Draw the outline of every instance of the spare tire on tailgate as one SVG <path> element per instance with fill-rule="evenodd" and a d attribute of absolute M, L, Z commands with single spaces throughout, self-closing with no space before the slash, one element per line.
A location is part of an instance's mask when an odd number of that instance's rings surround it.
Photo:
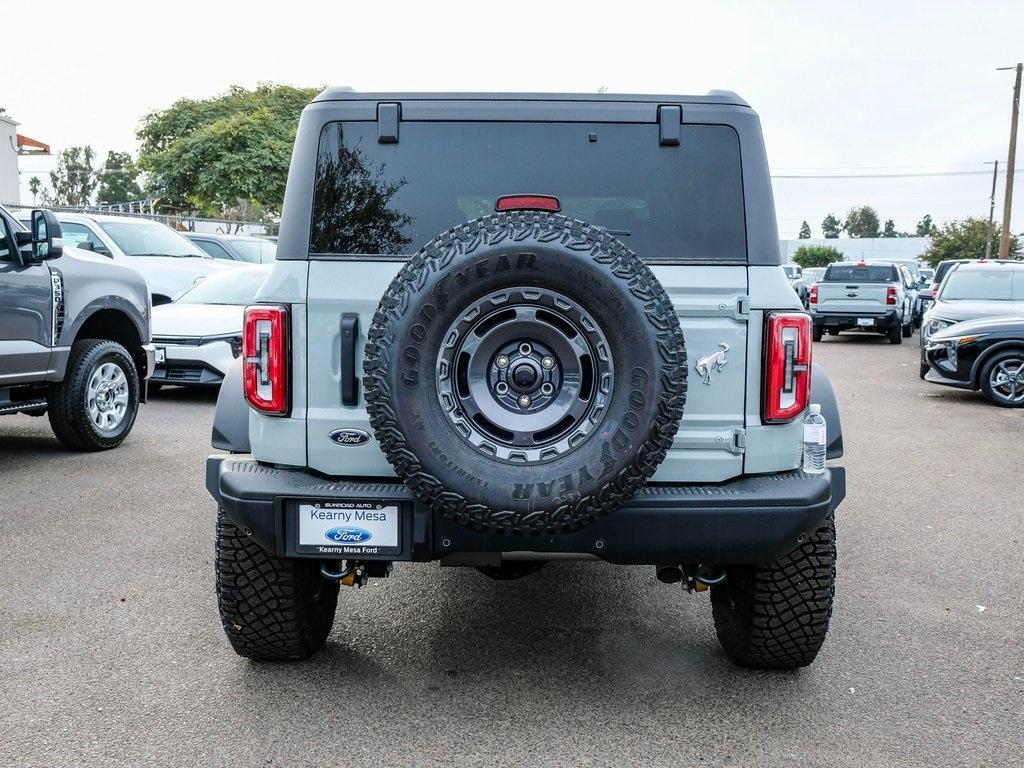
<path fill-rule="evenodd" d="M 364 363 L 366 399 L 371 425 L 390 463 L 420 499 L 438 512 L 472 529 L 506 534 L 555 533 L 579 528 L 619 507 L 653 475 L 671 445 L 684 410 L 687 364 L 682 331 L 666 291 L 636 253 L 604 230 L 562 215 L 522 211 L 485 216 L 456 227 L 430 242 L 406 264 L 385 292 L 370 328 Z"/>

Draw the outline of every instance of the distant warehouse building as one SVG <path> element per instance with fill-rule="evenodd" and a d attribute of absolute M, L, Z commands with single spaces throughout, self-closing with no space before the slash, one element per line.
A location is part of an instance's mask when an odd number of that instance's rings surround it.
<path fill-rule="evenodd" d="M 907 238 L 846 238 L 824 239 L 793 239 L 779 240 L 784 263 L 792 262 L 793 253 L 801 246 L 814 245 L 830 246 L 842 252 L 844 261 L 881 261 L 886 259 L 903 260 L 920 258 L 929 247 L 930 237 L 909 237 Z"/>

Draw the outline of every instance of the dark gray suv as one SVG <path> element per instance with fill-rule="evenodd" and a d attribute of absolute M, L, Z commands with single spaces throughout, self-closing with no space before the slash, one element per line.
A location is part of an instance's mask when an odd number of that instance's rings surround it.
<path fill-rule="evenodd" d="M 63 247 L 59 222 L 51 212 L 39 210 L 32 213 L 32 231 L 28 231 L 5 210 L 0 208 L 0 405 L 0 414 L 48 415 L 55 434 L 64 445 L 75 450 L 102 450 L 118 446 L 131 430 L 145 392 L 145 379 L 153 372 L 154 352 L 150 336 L 151 298 L 145 281 L 136 271 L 83 250 Z"/>

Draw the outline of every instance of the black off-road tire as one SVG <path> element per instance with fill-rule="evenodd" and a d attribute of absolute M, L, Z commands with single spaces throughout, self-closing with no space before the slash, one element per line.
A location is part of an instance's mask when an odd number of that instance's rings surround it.
<path fill-rule="evenodd" d="M 897 324 L 893 326 L 888 330 L 887 335 L 890 344 L 897 345 L 902 344 L 903 338 L 902 326 Z"/>
<path fill-rule="evenodd" d="M 824 334 L 824 328 L 819 325 L 814 325 L 812 331 L 813 342 L 821 342 Z"/>
<path fill-rule="evenodd" d="M 321 576 L 318 561 L 282 559 L 270 555 L 226 517 L 224 510 L 218 509 L 215 559 L 218 608 L 224 629 L 233 648 L 239 655 L 261 661 L 289 661 L 305 659 L 323 646 L 333 624 L 339 588 L 338 582 L 329 582 Z"/>
<path fill-rule="evenodd" d="M 67 448 L 79 451 L 95 451 L 111 449 L 121 444 L 133 427 L 137 414 L 140 398 L 140 386 L 135 364 L 127 350 L 121 345 L 110 340 L 84 339 L 73 343 L 63 381 L 51 386 L 48 395 L 47 411 L 51 427 L 58 440 Z M 122 421 L 115 430 L 101 431 L 89 418 L 87 400 L 89 382 L 93 372 L 107 361 L 116 363 L 123 373 L 128 387 L 128 406 Z"/>
<path fill-rule="evenodd" d="M 794 551 L 767 567 L 737 566 L 728 568 L 726 582 L 710 588 L 715 627 L 719 641 L 729 657 L 740 666 L 764 670 L 792 670 L 812 663 L 824 642 L 831 614 L 834 594 L 836 552 L 834 518 L 830 515 L 823 525 Z"/>
<path fill-rule="evenodd" d="M 912 337 L 914 330 L 914 326 L 912 321 L 902 326 L 902 336 L 904 339 Z"/>
<path fill-rule="evenodd" d="M 686 354 L 682 331 L 668 295 L 638 255 L 604 230 L 565 216 L 538 212 L 492 214 L 457 226 L 430 242 L 405 265 L 384 294 L 368 333 L 364 364 L 367 408 L 375 436 L 390 463 L 423 503 L 457 523 L 479 531 L 502 534 L 546 534 L 576 530 L 613 511 L 632 496 L 663 462 L 682 417 L 686 388 Z M 607 339 L 607 355 L 614 363 L 614 379 L 605 409 L 594 417 L 592 432 L 566 448 L 526 461 L 489 454 L 459 434 L 452 420 L 462 417 L 457 404 L 442 406 L 437 366 L 442 345 L 460 343 L 448 333 L 482 300 L 504 294 L 509 302 L 526 301 L 529 292 L 564 298 L 574 306 L 577 320 L 584 313 Z"/>

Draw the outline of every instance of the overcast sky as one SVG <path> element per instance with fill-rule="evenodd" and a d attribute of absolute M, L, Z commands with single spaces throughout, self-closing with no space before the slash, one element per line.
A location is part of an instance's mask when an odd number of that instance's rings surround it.
<path fill-rule="evenodd" d="M 987 216 L 991 179 L 984 161 L 1006 161 L 1013 74 L 994 70 L 1024 60 L 1024 2 L 936 3 L 862 0 L 858 3 L 600 2 L 501 2 L 331 3 L 292 0 L 287 3 L 98 3 L 49 1 L 40 10 L 6 17 L 0 101 L 25 134 L 51 144 L 55 151 L 70 145 L 92 144 L 102 159 L 108 149 L 136 151 L 135 132 L 142 116 L 184 97 L 204 98 L 235 84 L 251 86 L 262 80 L 306 86 L 350 85 L 359 90 L 474 90 L 689 93 L 721 88 L 737 91 L 759 112 L 774 175 L 876 174 L 981 171 L 978 175 L 859 179 L 775 179 L 780 235 L 793 238 L 804 218 L 819 237 L 822 216 L 867 203 L 908 231 L 925 212 L 939 221 L 965 215 Z M 43 157 L 22 160 L 23 188 L 33 173 L 43 178 L 54 162 Z M 1024 173 L 1019 173 L 1013 230 L 1024 231 Z M 996 198 L 1000 216 L 1003 179 Z M 1024 167 L 1024 147 L 1016 165 Z"/>

